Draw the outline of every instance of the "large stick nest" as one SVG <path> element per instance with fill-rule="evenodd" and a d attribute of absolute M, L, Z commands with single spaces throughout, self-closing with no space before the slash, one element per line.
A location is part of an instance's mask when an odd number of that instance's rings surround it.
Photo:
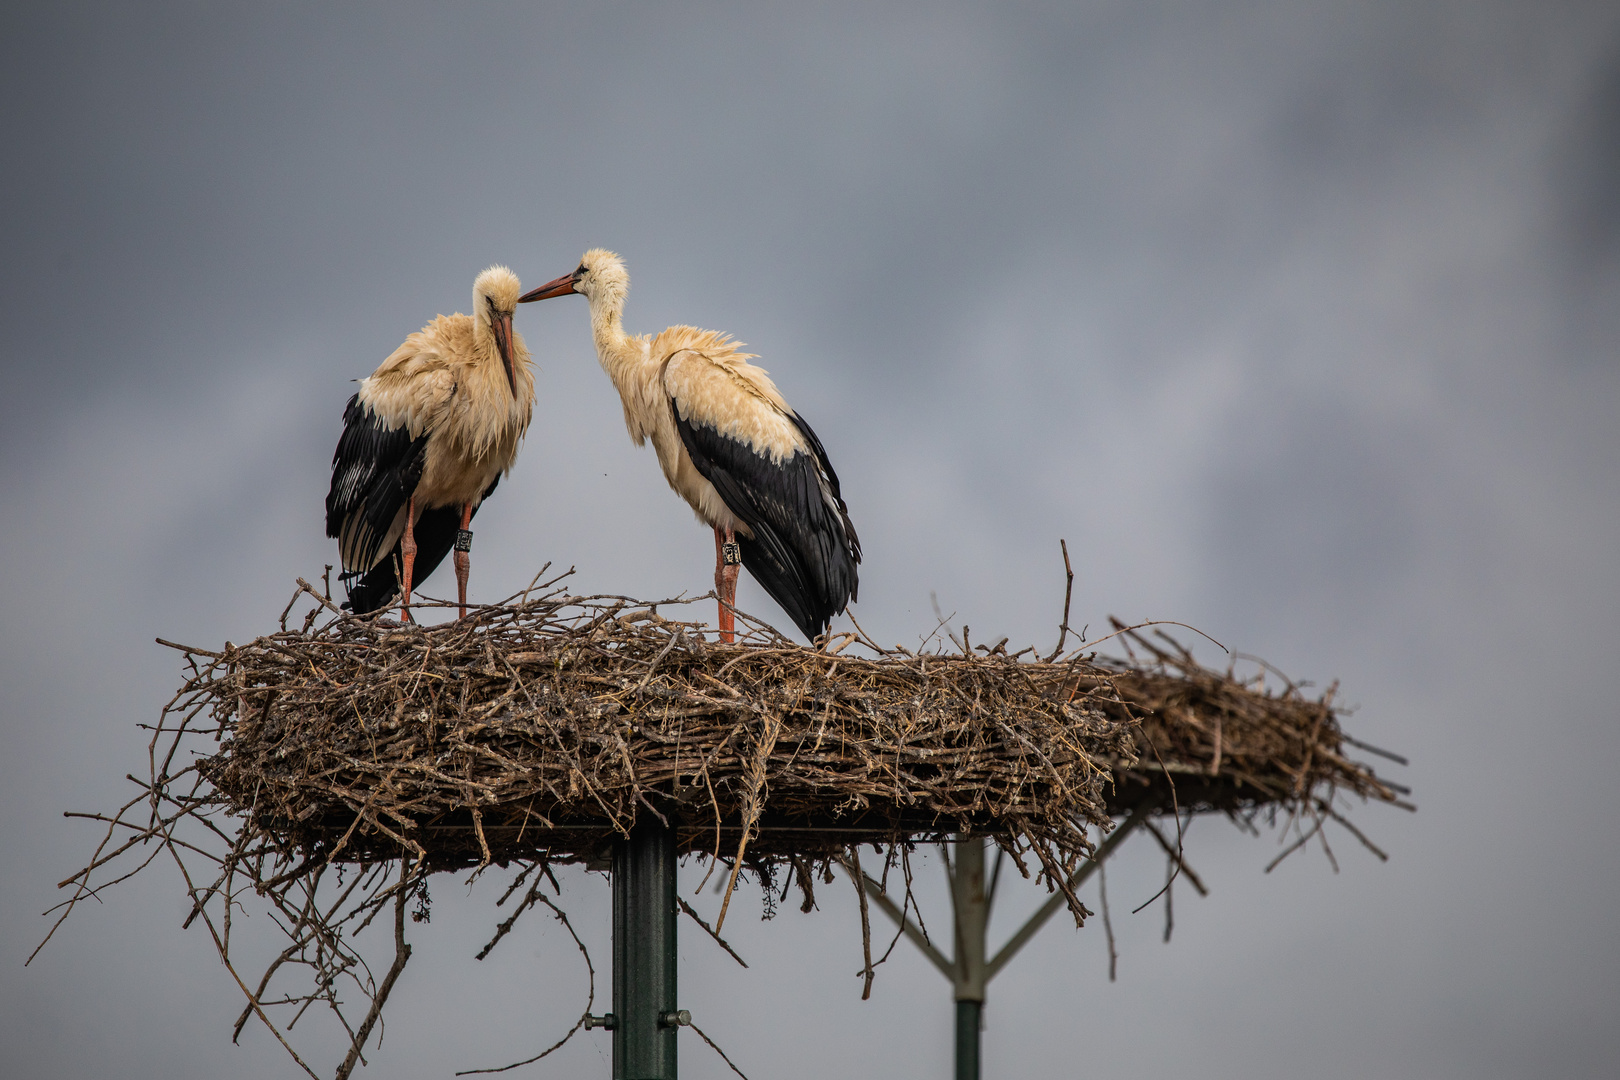
<path fill-rule="evenodd" d="M 226 738 L 201 770 L 224 801 L 258 828 L 321 860 L 371 861 L 407 850 L 437 867 L 546 854 L 552 862 L 600 859 L 641 815 L 675 819 L 681 850 L 719 856 L 825 856 L 862 842 L 890 843 L 963 831 L 993 835 L 1034 854 L 1051 877 L 1066 876 L 1091 849 L 1086 827 L 1111 825 L 1110 812 L 1148 800 L 1167 810 L 1185 789 L 1188 808 L 1227 809 L 1300 800 L 1327 786 L 1385 799 L 1393 796 L 1368 768 L 1348 761 L 1331 701 L 1260 693 L 1159 647 L 1146 670 L 1100 665 L 1088 651 L 1042 663 L 983 646 L 953 655 L 909 654 L 842 637 L 824 651 L 800 647 L 753 623 L 738 644 L 719 645 L 700 623 L 668 617 L 683 607 L 556 592 L 430 627 L 344 617 L 315 620 L 221 652 L 188 684 L 188 700 L 205 708 Z"/>
<path fill-rule="evenodd" d="M 153 731 L 149 777 L 116 813 L 84 815 L 107 825 L 90 864 L 61 884 L 74 890 L 61 915 L 167 852 L 181 870 L 192 905 L 248 1002 L 236 1029 L 256 1014 L 312 1076 L 269 1013 L 324 1003 L 337 1014 L 352 1043 L 337 1077 L 351 1074 L 407 957 L 405 909 L 426 916 L 428 876 L 440 869 L 518 865 L 506 898 L 522 896 L 485 951 L 501 940 L 524 910 L 545 905 L 568 927 L 566 917 L 541 890 L 556 862 L 604 864 L 615 840 L 648 815 L 675 824 L 680 849 L 730 868 L 715 934 L 744 867 L 767 885 L 785 867 L 812 908 L 814 882 L 845 866 L 867 911 L 858 848 L 875 843 L 908 880 L 911 845 L 961 832 L 993 837 L 1023 871 L 1063 895 L 1078 923 L 1090 914 L 1075 893 L 1075 876 L 1120 812 L 1141 819 L 1219 810 L 1248 825 L 1260 812 L 1283 813 L 1299 847 L 1334 819 L 1365 841 L 1341 813 L 1344 795 L 1400 804 L 1402 790 L 1347 754 L 1356 743 L 1343 733 L 1331 690 L 1314 700 L 1261 665 L 1251 678 L 1206 668 L 1159 630 L 1115 626 L 1124 660 L 1099 660 L 1094 643 L 1043 657 L 955 638 L 915 652 L 846 633 L 812 650 L 739 613 L 739 642 L 721 645 L 700 621 L 679 618 L 693 601 L 571 596 L 554 582 L 456 621 L 427 627 L 345 615 L 302 579 L 274 634 L 218 650 L 182 646 L 190 673 Z M 253 987 L 240 971 L 230 912 L 257 895 L 288 942 Z M 380 978 L 368 968 L 353 939 L 392 907 L 394 963 Z M 272 992 L 287 967 L 307 969 L 304 990 Z M 345 1015 L 345 985 L 368 1011 L 357 1023 Z M 873 969 L 870 934 L 862 931 L 867 989 Z M 1177 866 L 1181 850 L 1147 821 Z M 142 860 L 126 873 L 115 869 L 127 855 Z"/>

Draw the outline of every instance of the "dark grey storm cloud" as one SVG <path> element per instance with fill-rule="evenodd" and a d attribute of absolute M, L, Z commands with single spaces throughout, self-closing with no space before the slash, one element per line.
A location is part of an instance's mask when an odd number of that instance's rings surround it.
<path fill-rule="evenodd" d="M 0 14 L 1 250 L 0 561 L 0 1044 L 9 1070 L 32 1077 L 291 1076 L 295 1067 L 260 1029 L 228 1042 L 239 996 L 198 930 L 183 931 L 179 881 L 158 866 L 80 915 L 29 969 L 20 967 L 92 832 L 60 812 L 116 806 L 179 668 L 153 635 L 205 644 L 263 633 L 297 577 L 333 559 L 319 513 L 341 406 L 355 380 L 434 313 L 465 308 L 476 271 L 506 261 L 532 285 L 570 269 L 586 246 L 616 247 L 632 271 L 631 330 L 685 322 L 728 330 L 750 344 L 831 449 L 868 551 L 857 618 L 879 639 L 913 643 L 933 625 L 931 595 L 978 637 L 1049 642 L 1062 604 L 1058 537 L 1078 555 L 1077 619 L 1176 617 L 1306 679 L 1341 679 L 1362 735 L 1410 754 L 1421 812 L 1361 815 L 1392 860 L 1382 865 L 1344 839 L 1338 876 L 1315 854 L 1261 874 L 1276 846 L 1201 820 L 1188 848 L 1213 895 L 1178 899 L 1175 942 L 1160 945 L 1160 910 L 1120 916 L 1121 981 L 1109 985 L 1100 932 L 1053 927 L 992 986 L 985 1059 L 991 1074 L 1421 1077 L 1609 1076 L 1620 1053 L 1620 944 L 1607 910 L 1620 878 L 1603 840 L 1620 823 L 1605 785 L 1620 758 L 1613 643 L 1620 628 L 1620 14 L 1609 4 L 1102 4 L 1037 6 L 267 5 L 14 5 Z M 623 433 L 618 404 L 591 354 L 582 302 L 560 299 L 518 316 L 540 366 L 536 421 L 514 474 L 481 514 L 474 597 L 518 590 L 546 560 L 576 566 L 579 589 L 662 596 L 708 588 L 710 540 Z M 816 915 L 728 921 L 750 971 L 687 937 L 682 1002 L 752 1076 L 941 1075 L 949 1064 L 947 987 L 903 945 L 862 1004 L 854 905 L 833 890 Z M 492 896 L 442 878 L 371 1068 L 381 1075 L 436 1077 L 534 1052 L 579 1015 L 584 976 L 567 935 L 537 919 L 503 954 L 476 964 Z M 607 886 L 576 872 L 564 892 L 603 971 Z M 1118 913 L 1156 890 L 1163 863 L 1128 848 L 1108 879 Z M 606 1075 L 606 1040 L 585 1037 L 536 1075 Z M 997 903 L 1002 931 L 1041 898 L 1027 887 Z M 687 1076 L 724 1074 L 696 1043 L 682 1051 Z M 323 1064 L 338 1045 L 318 1028 L 300 1035 Z M 745 580 L 741 604 L 773 618 L 770 602 Z"/>

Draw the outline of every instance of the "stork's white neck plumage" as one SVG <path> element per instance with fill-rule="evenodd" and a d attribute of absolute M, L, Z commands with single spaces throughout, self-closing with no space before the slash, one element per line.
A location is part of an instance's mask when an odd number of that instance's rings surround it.
<path fill-rule="evenodd" d="M 647 360 L 646 339 L 626 333 L 622 325 L 623 296 L 604 291 L 589 298 L 593 338 L 601 365 L 621 394 L 638 381 L 637 377 Z"/>
<path fill-rule="evenodd" d="M 473 354 L 471 358 L 479 369 L 493 373 L 499 372 L 501 380 L 505 379 L 504 366 L 492 324 L 486 315 L 482 318 L 475 316 L 473 322 L 472 346 Z"/>
<path fill-rule="evenodd" d="M 622 325 L 622 314 L 628 282 L 621 272 L 614 281 L 588 295 L 593 335 L 599 362 L 621 398 L 627 432 L 638 447 L 659 431 L 661 425 L 669 427 L 668 400 L 660 388 L 659 366 L 652 362 L 649 336 L 627 334 Z M 668 439 L 658 442 L 661 462 L 673 452 L 674 443 Z M 668 434 L 673 438 L 672 426 Z"/>

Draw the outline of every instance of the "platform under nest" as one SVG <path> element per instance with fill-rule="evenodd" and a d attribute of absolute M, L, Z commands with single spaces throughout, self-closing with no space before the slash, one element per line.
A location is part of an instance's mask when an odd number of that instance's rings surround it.
<path fill-rule="evenodd" d="M 183 873 L 190 902 L 247 1000 L 236 1030 L 256 1014 L 306 1070 L 271 1013 L 323 1003 L 339 1016 L 353 1044 L 336 1077 L 349 1077 L 409 954 L 405 914 L 426 918 L 428 878 L 441 869 L 511 867 L 515 877 L 500 902 L 520 897 L 479 958 L 501 941 L 522 911 L 546 906 L 573 933 L 565 914 L 541 891 L 555 863 L 604 864 L 615 840 L 647 814 L 675 823 L 680 851 L 730 866 L 715 937 L 741 870 L 768 887 L 779 870 L 791 874 L 812 909 L 814 885 L 846 867 L 865 908 L 858 849 L 876 844 L 909 884 L 911 846 L 959 832 L 993 837 L 1022 871 L 1063 896 L 1078 924 L 1090 914 L 1075 893 L 1074 876 L 1118 815 L 1178 817 L 1170 835 L 1147 824 L 1178 866 L 1180 813 L 1223 811 L 1243 823 L 1280 810 L 1298 848 L 1333 819 L 1367 842 L 1341 812 L 1345 795 L 1399 804 L 1402 789 L 1346 755 L 1355 742 L 1343 733 L 1331 690 L 1314 701 L 1260 664 L 1251 679 L 1203 667 L 1159 629 L 1118 627 L 1103 641 L 1124 659 L 1099 659 L 1095 642 L 1042 657 L 956 639 L 914 652 L 845 633 L 812 650 L 739 613 L 739 642 L 721 645 L 705 624 L 713 599 L 649 602 L 569 595 L 558 579 L 456 621 L 426 627 L 346 615 L 302 579 L 274 634 L 218 650 L 181 646 L 190 672 L 152 733 L 149 777 L 117 812 L 83 815 L 106 825 L 90 863 L 61 884 L 72 891 L 58 919 L 167 852 Z M 230 914 L 256 895 L 288 942 L 253 986 L 242 971 Z M 356 949 L 356 935 L 393 908 L 395 960 L 379 978 Z M 272 991 L 296 968 L 306 974 L 302 989 Z M 873 966 L 870 937 L 863 941 L 867 987 Z M 367 1011 L 346 1017 L 348 993 Z"/>

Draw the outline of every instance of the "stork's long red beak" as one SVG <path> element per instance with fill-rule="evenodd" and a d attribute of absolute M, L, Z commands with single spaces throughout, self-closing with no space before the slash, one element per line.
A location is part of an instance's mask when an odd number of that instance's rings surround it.
<path fill-rule="evenodd" d="M 547 299 L 574 293 L 574 276 L 571 274 L 560 277 L 521 296 L 518 302 L 523 303 Z"/>
<path fill-rule="evenodd" d="M 511 390 L 515 399 L 517 393 L 516 389 L 514 364 L 512 354 L 513 317 L 509 312 L 497 316 L 493 327 L 499 352 L 503 361 Z"/>

